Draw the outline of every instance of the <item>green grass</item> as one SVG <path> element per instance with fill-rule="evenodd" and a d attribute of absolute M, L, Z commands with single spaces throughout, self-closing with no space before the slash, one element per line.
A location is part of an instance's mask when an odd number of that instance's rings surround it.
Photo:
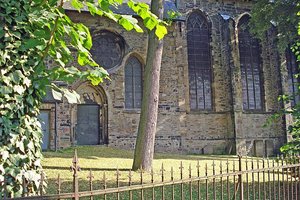
<path fill-rule="evenodd" d="M 78 146 L 77 151 L 81 170 L 78 175 L 79 177 L 79 187 L 80 191 L 85 191 L 89 190 L 89 183 L 88 178 L 90 169 L 93 175 L 93 189 L 99 189 L 103 188 L 103 174 L 105 173 L 108 187 L 116 187 L 116 170 L 118 169 L 120 174 L 119 179 L 120 186 L 128 186 L 128 177 L 133 161 L 133 151 L 122 150 L 101 146 Z M 206 171 L 206 164 L 208 169 L 207 171 L 208 175 L 213 175 L 213 162 L 215 165 L 215 173 L 220 174 L 220 165 L 222 162 L 223 173 L 225 173 L 227 168 L 226 162 L 229 162 L 229 171 L 233 172 L 233 166 L 235 163 L 235 170 L 238 171 L 238 160 L 237 156 L 216 155 L 195 155 L 173 154 L 155 154 L 153 165 L 154 177 L 154 182 L 161 182 L 161 168 L 163 163 L 164 169 L 164 181 L 171 180 L 171 167 L 173 167 L 174 175 L 174 180 L 179 180 L 181 175 L 179 167 L 182 161 L 183 169 L 183 178 L 189 178 L 189 166 L 191 166 L 191 173 L 192 177 L 197 177 L 197 165 L 199 161 L 200 176 L 204 176 Z M 52 194 L 57 192 L 57 177 L 59 174 L 63 181 L 62 186 L 62 192 L 72 192 L 72 173 L 70 169 L 75 148 L 69 148 L 56 152 L 44 152 L 43 167 L 47 176 L 48 184 L 47 193 Z M 141 179 L 141 173 L 143 177 L 143 183 L 151 183 L 151 177 L 150 173 L 132 172 L 132 180 L 133 184 L 139 184 Z M 183 184 L 185 199 L 189 199 L 189 184 Z M 181 194 L 180 184 L 175 186 L 175 196 L 180 198 Z M 196 181 L 192 186 L 193 196 L 197 196 L 198 185 Z M 165 195 L 170 197 L 173 188 L 169 185 L 165 190 Z M 161 198 L 161 188 L 156 186 L 155 191 L 156 198 Z M 146 199 L 151 199 L 152 190 L 147 189 L 144 193 Z M 220 194 L 220 180 L 216 179 L 217 198 Z M 212 179 L 209 179 L 209 191 L 211 198 L 213 192 Z M 133 192 L 133 199 L 138 199 L 140 195 L 140 190 Z M 205 193 L 205 181 L 201 181 L 201 190 L 203 196 Z M 229 179 L 232 196 L 234 186 L 233 181 L 233 177 Z M 255 180 L 252 181 L 252 177 L 248 176 L 250 183 L 256 184 L 257 180 L 257 174 L 255 174 Z M 255 169 L 258 163 L 261 168 L 263 163 L 254 159 Z M 270 182 L 273 178 L 273 173 L 268 180 L 268 174 L 265 174 L 265 180 Z M 124 192 L 121 199 L 128 199 L 128 192 Z M 116 194 L 112 195 L 108 195 L 108 199 L 116 199 Z M 224 194 L 226 189 L 226 179 L 223 179 L 224 183 Z M 243 169 L 246 168 L 245 160 L 243 160 Z M 251 169 L 251 164 L 248 159 L 248 168 Z M 260 181 L 262 181 L 262 175 L 260 175 Z M 269 163 L 272 167 L 272 162 Z"/>

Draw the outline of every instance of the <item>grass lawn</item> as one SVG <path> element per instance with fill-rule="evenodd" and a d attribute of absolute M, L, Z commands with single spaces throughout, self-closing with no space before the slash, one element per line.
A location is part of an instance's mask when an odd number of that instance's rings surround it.
<path fill-rule="evenodd" d="M 90 169 L 93 171 L 94 180 L 102 180 L 103 172 L 105 172 L 109 182 L 115 182 L 116 178 L 116 170 L 120 169 L 120 181 L 127 184 L 128 180 L 128 174 L 133 162 L 133 152 L 101 146 L 76 146 L 79 160 L 79 165 L 81 169 L 79 176 L 80 179 L 86 180 Z M 189 172 L 188 168 L 191 163 L 192 175 L 196 177 L 197 173 L 196 165 L 199 160 L 201 176 L 205 174 L 205 166 L 206 162 L 209 169 L 207 173 L 212 174 L 212 168 L 213 160 L 216 160 L 216 169 L 218 169 L 221 161 L 222 161 L 224 170 L 226 170 L 226 160 L 230 162 L 231 168 L 233 162 L 238 160 L 236 156 L 214 155 L 191 155 L 169 154 L 155 154 L 153 166 L 153 170 L 155 174 L 154 178 L 158 181 L 160 181 L 160 171 L 163 163 L 165 171 L 165 180 L 170 179 L 170 175 L 171 167 L 173 167 L 175 180 L 180 178 L 180 171 L 179 167 L 182 160 L 184 175 L 187 179 Z M 69 148 L 56 152 L 44 152 L 43 167 L 50 184 L 56 179 L 59 173 L 62 179 L 66 181 L 72 181 L 72 173 L 69 168 L 72 164 L 72 158 L 74 154 L 74 148 Z M 133 181 L 138 182 L 140 181 L 140 173 L 133 172 Z M 150 182 L 150 173 L 144 173 L 144 182 Z M 236 161 L 236 170 L 238 167 Z"/>
<path fill-rule="evenodd" d="M 103 175 L 105 171 L 108 187 L 112 186 L 116 186 L 116 170 L 119 169 L 120 175 L 120 186 L 124 186 L 128 185 L 128 175 L 132 165 L 133 159 L 133 152 L 101 146 L 76 146 L 79 160 L 79 165 L 82 169 L 79 173 L 79 185 L 80 191 L 84 191 L 89 190 L 89 184 L 88 180 L 89 172 L 91 168 L 93 175 L 93 189 L 101 189 L 103 186 Z M 194 155 L 172 154 L 155 154 L 153 166 L 154 176 L 154 182 L 161 182 L 161 168 L 163 164 L 165 170 L 164 173 L 164 180 L 171 180 L 171 167 L 173 167 L 174 173 L 174 180 L 180 180 L 180 168 L 181 161 L 184 168 L 183 171 L 183 178 L 189 178 L 189 166 L 191 166 L 192 177 L 197 176 L 197 164 L 199 161 L 200 176 L 205 176 L 206 164 L 208 169 L 207 171 L 209 175 L 213 174 L 213 162 L 215 165 L 215 173 L 220 174 L 220 164 L 222 163 L 223 172 L 225 173 L 227 168 L 226 162 L 229 162 L 229 171 L 233 171 L 233 166 L 235 163 L 235 170 L 238 171 L 238 160 L 237 156 L 225 155 Z M 57 177 L 59 174 L 63 182 L 61 192 L 72 192 L 72 173 L 70 169 L 75 148 L 69 148 L 56 152 L 44 152 L 44 158 L 42 163 L 48 180 L 48 186 L 47 193 L 56 193 L 57 184 L 56 183 Z M 139 183 L 141 174 L 140 172 L 132 172 L 133 176 L 131 180 L 135 183 Z M 151 174 L 145 172 L 143 175 L 143 182 L 148 184 L 151 180 Z M 258 163 L 261 168 L 263 163 L 255 158 L 254 163 L 256 168 Z M 180 189 L 178 185 L 175 188 L 175 193 L 179 194 Z M 185 191 L 189 191 L 189 184 L 184 185 Z M 203 182 L 201 190 L 205 190 L 205 183 Z M 210 194 L 213 190 L 212 185 L 210 181 Z M 248 168 L 251 168 L 250 158 L 248 161 Z M 270 181 L 273 177 L 273 174 L 268 178 L 266 173 L 266 180 L 271 177 Z M 231 190 L 232 190 L 234 184 L 230 184 Z M 246 168 L 245 161 L 242 168 Z M 161 190 L 161 188 L 156 188 L 156 190 Z M 166 191 L 166 195 L 171 192 Z M 225 191 L 226 184 L 224 184 L 224 189 Z M 251 181 L 251 177 L 249 177 L 249 181 Z M 151 190 L 147 194 L 151 194 Z M 115 198 L 107 198 L 111 200 Z M 272 167 L 272 162 L 269 163 Z M 259 178 L 262 179 L 262 174 Z M 231 177 L 231 183 L 233 180 Z M 159 194 L 160 192 L 155 192 Z"/>

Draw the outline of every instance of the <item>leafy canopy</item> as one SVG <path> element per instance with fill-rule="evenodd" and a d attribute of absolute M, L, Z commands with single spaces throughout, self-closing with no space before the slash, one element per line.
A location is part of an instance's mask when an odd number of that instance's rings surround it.
<path fill-rule="evenodd" d="M 41 128 L 37 118 L 42 100 L 46 90 L 46 86 L 53 88 L 53 94 L 57 100 L 65 96 L 71 104 L 78 102 L 79 96 L 73 91 L 58 87 L 54 82 L 59 81 L 70 83 L 78 79 L 89 79 L 95 86 L 108 77 L 108 73 L 93 60 L 89 51 L 92 46 L 92 38 L 88 28 L 80 23 L 75 23 L 66 15 L 63 5 L 67 0 L 22 0 L 14 1 L 0 0 L 0 129 L 0 186 L 5 181 L 7 196 L 12 197 L 21 196 L 24 192 L 22 183 L 30 187 L 29 193 L 36 194 L 40 186 L 41 158 Z M 110 10 L 111 6 L 119 6 L 123 0 L 99 0 L 95 2 L 91 0 L 70 0 L 71 5 L 80 12 L 85 6 L 91 14 L 109 18 L 122 26 L 127 30 L 143 31 L 136 19 L 131 16 L 116 14 Z M 136 12 L 143 20 L 145 27 L 150 30 L 155 29 L 156 36 L 160 39 L 167 33 L 164 22 L 160 20 L 149 11 L 149 5 L 128 0 L 128 6 Z M 87 67 L 85 71 L 80 71 L 73 64 L 74 54 L 79 65 Z M 46 60 L 51 60 L 55 63 L 49 69 L 46 65 Z M 0 190 L 0 200 L 4 195 L 3 190 Z"/>
<path fill-rule="evenodd" d="M 253 33 L 257 35 L 259 38 L 264 40 L 266 36 L 266 33 L 272 26 L 276 28 L 278 41 L 277 41 L 279 49 L 283 55 L 285 51 L 289 48 L 291 48 L 295 55 L 298 61 L 298 68 L 300 63 L 300 5 L 298 0 L 276 0 L 272 1 L 268 0 L 260 0 L 255 3 L 252 13 L 251 24 Z M 290 141 L 279 149 L 285 154 L 300 153 L 300 101 L 295 106 L 286 108 L 280 113 L 273 116 L 273 118 L 277 119 L 283 115 L 281 114 L 290 114 L 293 118 L 293 123 L 289 125 L 288 130 L 292 137 L 291 141 Z M 295 97 L 291 94 L 286 94 L 279 97 L 279 99 L 287 103 Z M 300 95 L 300 87 L 299 83 L 296 83 L 298 87 L 298 94 L 295 95 Z M 295 74 L 297 80 L 300 74 Z"/>

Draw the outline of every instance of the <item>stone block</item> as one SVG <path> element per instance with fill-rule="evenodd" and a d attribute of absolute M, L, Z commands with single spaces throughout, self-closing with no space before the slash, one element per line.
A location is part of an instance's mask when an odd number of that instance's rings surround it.
<path fill-rule="evenodd" d="M 255 156 L 259 156 L 261 157 L 265 156 L 265 148 L 264 141 L 262 140 L 255 140 Z"/>

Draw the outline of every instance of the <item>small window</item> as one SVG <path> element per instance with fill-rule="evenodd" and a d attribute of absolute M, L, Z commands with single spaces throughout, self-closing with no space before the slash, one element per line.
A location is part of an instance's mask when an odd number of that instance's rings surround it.
<path fill-rule="evenodd" d="M 187 40 L 188 58 L 189 80 L 189 84 L 190 106 L 191 110 L 212 110 L 212 79 L 211 60 L 210 37 L 210 31 L 208 23 L 205 17 L 201 13 L 194 12 L 189 16 L 187 24 Z"/>
<path fill-rule="evenodd" d="M 298 74 L 299 74 L 299 64 L 297 61 L 296 57 L 292 51 L 290 50 L 292 49 L 288 49 L 286 52 L 286 59 L 288 74 L 288 84 L 289 94 L 292 95 L 291 105 L 294 106 L 300 101 L 299 89 L 298 89 L 300 81 L 298 77 L 295 76 Z"/>
<path fill-rule="evenodd" d="M 142 94 L 142 65 L 139 60 L 135 57 L 130 57 L 127 62 L 125 68 L 125 107 L 126 109 L 130 109 L 141 108 Z"/>
<path fill-rule="evenodd" d="M 243 110 L 247 110 L 251 111 L 258 110 L 262 110 L 263 107 L 262 102 L 262 86 L 261 69 L 260 46 L 259 40 L 255 38 L 250 34 L 249 27 L 249 22 L 250 16 L 243 16 L 239 22 L 238 27 L 239 51 L 240 56 L 241 74 L 242 83 L 243 105 Z"/>

